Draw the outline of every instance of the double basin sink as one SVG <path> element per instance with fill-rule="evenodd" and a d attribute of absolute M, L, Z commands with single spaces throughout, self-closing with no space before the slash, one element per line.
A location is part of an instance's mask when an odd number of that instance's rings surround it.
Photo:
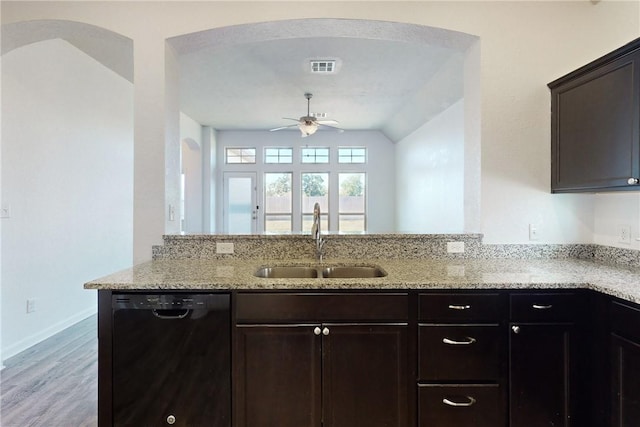
<path fill-rule="evenodd" d="M 376 266 L 368 266 L 352 265 L 346 266 L 342 265 L 340 266 L 280 266 L 262 267 L 256 271 L 255 276 L 262 278 L 289 278 L 293 279 L 298 278 L 370 278 L 383 277 L 387 275 L 385 271 Z"/>

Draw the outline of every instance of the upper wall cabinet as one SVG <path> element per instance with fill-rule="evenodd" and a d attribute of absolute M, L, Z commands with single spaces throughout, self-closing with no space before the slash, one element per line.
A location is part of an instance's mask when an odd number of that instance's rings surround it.
<path fill-rule="evenodd" d="M 640 190 L 640 38 L 548 84 L 551 91 L 552 132 L 551 189 L 554 193 L 567 192 Z"/>

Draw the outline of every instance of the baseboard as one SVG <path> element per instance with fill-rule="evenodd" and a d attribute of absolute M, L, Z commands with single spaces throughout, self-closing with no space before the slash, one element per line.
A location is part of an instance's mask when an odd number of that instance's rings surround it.
<path fill-rule="evenodd" d="M 2 350 L 2 362 L 39 343 L 61 331 L 97 313 L 97 307 L 91 307 L 50 326 L 36 334 L 26 337 L 19 341 L 3 349 Z"/>

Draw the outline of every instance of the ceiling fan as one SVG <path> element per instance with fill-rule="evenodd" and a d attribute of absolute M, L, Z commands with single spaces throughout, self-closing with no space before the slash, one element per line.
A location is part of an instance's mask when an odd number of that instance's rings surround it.
<path fill-rule="evenodd" d="M 305 93 L 304 95 L 307 100 L 307 115 L 303 116 L 298 119 L 290 118 L 283 118 L 286 120 L 292 120 L 299 123 L 286 126 L 270 129 L 270 131 L 275 131 L 297 127 L 301 131 L 302 137 L 306 137 L 315 133 L 320 126 L 331 128 L 339 132 L 343 132 L 343 129 L 333 126 L 338 124 L 338 122 L 334 120 L 319 120 L 315 117 L 310 115 L 310 99 L 314 96 L 310 93 Z"/>

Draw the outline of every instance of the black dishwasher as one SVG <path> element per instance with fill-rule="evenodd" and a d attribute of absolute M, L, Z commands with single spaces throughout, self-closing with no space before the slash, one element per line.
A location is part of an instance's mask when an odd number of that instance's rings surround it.
<path fill-rule="evenodd" d="M 159 293 L 155 294 L 113 294 L 112 299 L 113 331 L 113 426 L 142 426 L 229 427 L 231 407 L 230 366 L 230 296 L 226 294 Z"/>

